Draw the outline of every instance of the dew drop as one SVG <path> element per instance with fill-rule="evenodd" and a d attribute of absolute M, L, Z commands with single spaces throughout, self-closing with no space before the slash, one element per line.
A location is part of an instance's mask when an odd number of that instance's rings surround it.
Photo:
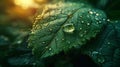
<path fill-rule="evenodd" d="M 31 34 L 32 34 L 36 33 L 32 31 Z"/>
<path fill-rule="evenodd" d="M 104 21 L 107 19 L 103 18 L 103 22 Z"/>
<path fill-rule="evenodd" d="M 73 33 L 75 29 L 74 25 L 71 23 L 67 24 L 66 23 L 63 27 L 63 31 L 66 33 Z"/>
<path fill-rule="evenodd" d="M 84 21 L 81 21 L 81 23 L 84 23 Z"/>
<path fill-rule="evenodd" d="M 32 63 L 33 66 L 37 65 L 35 64 L 37 63 Z"/>
<path fill-rule="evenodd" d="M 97 14 L 96 12 L 96 16 L 99 16 L 98 12 Z"/>
<path fill-rule="evenodd" d="M 82 28 L 79 29 L 82 30 Z"/>
<path fill-rule="evenodd" d="M 104 63 L 105 61 L 104 57 L 102 56 L 98 58 L 98 62 L 100 63 Z"/>
<path fill-rule="evenodd" d="M 107 19 L 108 22 L 110 22 L 110 19 Z"/>
<path fill-rule="evenodd" d="M 51 53 L 52 56 L 54 53 Z"/>
<path fill-rule="evenodd" d="M 85 33 L 87 33 L 86 29 L 84 32 Z"/>
<path fill-rule="evenodd" d="M 48 49 L 51 50 L 51 48 Z"/>
<path fill-rule="evenodd" d="M 50 31 L 52 31 L 51 27 L 49 30 Z"/>
<path fill-rule="evenodd" d="M 107 44 L 111 44 L 109 41 Z"/>
<path fill-rule="evenodd" d="M 63 42 L 65 39 L 62 39 Z"/>
<path fill-rule="evenodd" d="M 66 42 L 69 44 L 72 42 L 68 41 Z"/>
<path fill-rule="evenodd" d="M 88 27 L 90 24 L 91 23 L 87 23 Z"/>
<path fill-rule="evenodd" d="M 82 16 L 79 17 L 82 18 Z"/>
<path fill-rule="evenodd" d="M 22 40 L 18 40 L 17 42 L 18 44 L 22 43 Z"/>
<path fill-rule="evenodd" d="M 103 22 L 101 21 L 97 22 L 100 24 Z"/>
<path fill-rule="evenodd" d="M 45 42 L 41 42 L 44 44 L 45 44 Z"/>
<path fill-rule="evenodd" d="M 60 39 L 55 39 L 58 41 Z"/>
<path fill-rule="evenodd" d="M 80 37 L 83 37 L 83 34 L 80 34 Z"/>
<path fill-rule="evenodd" d="M 89 11 L 89 14 L 93 14 L 93 12 L 91 11 Z"/>
<path fill-rule="evenodd" d="M 45 47 L 47 50 L 48 47 L 49 46 Z"/>

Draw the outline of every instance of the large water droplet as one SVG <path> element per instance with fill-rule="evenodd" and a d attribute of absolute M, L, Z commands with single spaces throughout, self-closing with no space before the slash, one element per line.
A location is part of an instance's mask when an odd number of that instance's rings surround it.
<path fill-rule="evenodd" d="M 71 23 L 67 24 L 66 23 L 63 27 L 63 31 L 66 33 L 73 33 L 75 29 L 74 25 Z"/>

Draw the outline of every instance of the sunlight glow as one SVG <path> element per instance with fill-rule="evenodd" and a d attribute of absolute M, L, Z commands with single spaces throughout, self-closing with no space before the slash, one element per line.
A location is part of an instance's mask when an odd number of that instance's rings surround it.
<path fill-rule="evenodd" d="M 28 9 L 26 8 L 34 7 L 34 8 L 38 7 L 38 4 L 33 0 L 14 0 L 15 5 L 21 6 L 23 9 Z"/>

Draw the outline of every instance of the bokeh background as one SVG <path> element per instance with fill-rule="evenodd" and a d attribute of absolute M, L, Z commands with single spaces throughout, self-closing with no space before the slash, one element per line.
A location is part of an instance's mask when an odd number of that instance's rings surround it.
<path fill-rule="evenodd" d="M 58 1 L 64 1 L 64 0 L 0 0 L 0 67 L 21 67 L 21 66 L 25 67 L 25 65 L 28 65 L 30 67 L 30 66 L 35 64 L 34 58 L 32 57 L 31 50 L 27 48 L 27 39 L 29 35 L 31 29 L 35 18 L 37 14 L 43 10 L 43 6 L 44 6 L 49 3 L 54 3 Z M 120 0 L 84 0 L 90 3 L 94 7 L 103 10 L 106 14 L 108 18 L 108 19 L 113 20 L 120 20 Z M 70 0 L 66 0 L 65 1 L 69 1 Z M 74 1 L 76 0 L 72 0 Z"/>

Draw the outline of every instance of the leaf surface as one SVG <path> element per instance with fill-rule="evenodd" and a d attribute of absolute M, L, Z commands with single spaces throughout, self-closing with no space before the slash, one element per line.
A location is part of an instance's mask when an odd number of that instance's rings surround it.
<path fill-rule="evenodd" d="M 101 29 L 105 23 L 106 15 L 101 10 L 95 9 L 91 7 L 90 6 L 83 3 L 57 3 L 59 4 L 51 5 L 47 5 L 43 11 L 43 13 L 37 16 L 33 26 L 33 28 L 29 38 L 29 48 L 30 46 L 33 50 L 33 53 L 38 57 L 44 58 L 50 56 L 57 54 L 62 51 L 67 51 L 72 48 L 79 48 L 83 45 L 89 40 L 93 37 L 97 36 L 96 35 Z"/>

